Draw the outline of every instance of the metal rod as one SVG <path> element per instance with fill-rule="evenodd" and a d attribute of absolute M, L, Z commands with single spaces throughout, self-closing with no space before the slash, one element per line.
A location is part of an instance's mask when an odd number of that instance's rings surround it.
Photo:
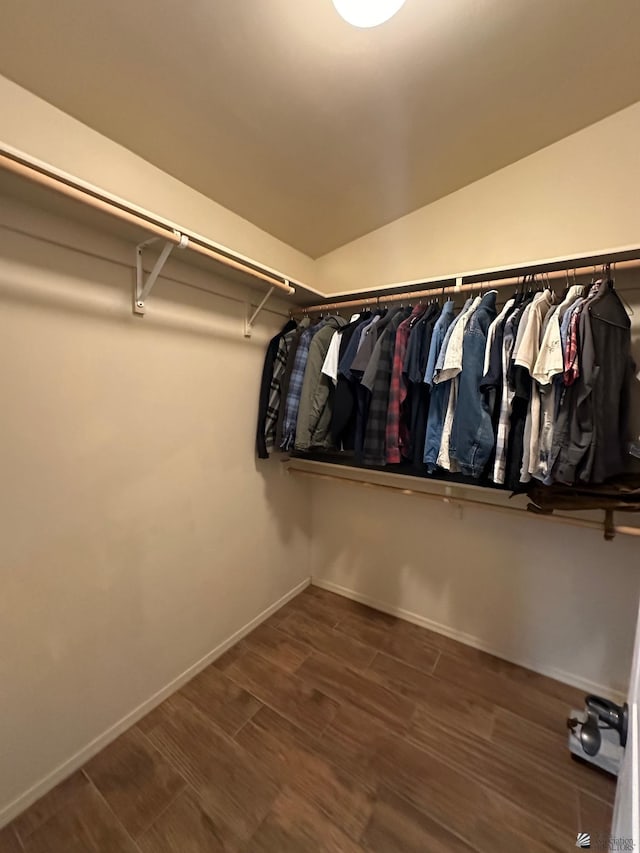
<path fill-rule="evenodd" d="M 523 280 L 521 276 L 492 280 L 489 276 L 481 281 L 477 280 L 465 283 L 457 283 L 462 280 L 458 278 L 454 284 L 448 285 L 444 283 L 455 280 L 450 276 L 443 279 L 443 284 L 423 290 L 391 294 L 375 295 L 352 300 L 328 302 L 314 306 L 298 308 L 295 313 L 312 313 L 343 308 L 350 308 L 402 301 L 413 301 L 435 296 L 454 294 L 472 291 L 477 291 L 482 287 L 489 289 L 499 288 L 516 285 Z M 583 275 L 593 271 L 593 264 L 583 267 L 575 267 L 569 263 L 566 270 L 558 270 L 546 271 L 541 265 L 540 272 L 544 272 L 545 279 L 564 278 L 568 269 L 578 275 Z M 616 271 L 640 268 L 640 259 L 636 260 L 615 261 Z M 603 255 L 601 263 L 607 263 L 610 256 Z"/>
<path fill-rule="evenodd" d="M 543 520 L 547 522 L 603 531 L 605 526 L 597 522 L 564 516 L 531 513 L 525 510 L 509 507 L 504 507 L 488 502 L 462 497 L 458 497 L 436 494 L 389 484 L 381 484 L 370 481 L 308 471 L 297 467 L 290 462 L 286 468 L 289 472 L 309 477 L 363 487 L 397 492 L 410 496 L 417 496 L 430 500 L 453 504 L 459 504 L 491 510 L 511 515 L 516 514 L 524 517 Z M 615 525 L 612 531 L 617 534 L 633 536 L 640 536 L 640 528 Z"/>
<path fill-rule="evenodd" d="M 149 217 L 140 215 L 126 208 L 124 204 L 117 204 L 70 182 L 20 160 L 0 151 L 0 167 L 18 176 L 128 223 L 178 245 L 182 232 L 189 238 L 188 249 L 212 259 L 225 266 L 239 271 L 251 277 L 265 282 L 287 294 L 291 294 L 296 291 L 286 281 L 281 281 L 270 274 L 206 246 L 200 239 L 180 229 L 180 233 L 176 234 L 173 229 L 158 222 Z"/>
<path fill-rule="evenodd" d="M 266 294 L 253 313 L 247 322 L 248 327 L 252 327 L 257 317 L 264 306 L 272 294 L 274 288 L 272 287 Z"/>
<path fill-rule="evenodd" d="M 174 243 L 167 241 L 164 246 L 147 278 L 147 280 L 140 291 L 137 295 L 138 300 L 144 303 L 147 297 L 151 291 L 167 259 L 174 247 Z M 141 247 L 138 247 L 139 250 L 137 254 L 140 258 Z"/>

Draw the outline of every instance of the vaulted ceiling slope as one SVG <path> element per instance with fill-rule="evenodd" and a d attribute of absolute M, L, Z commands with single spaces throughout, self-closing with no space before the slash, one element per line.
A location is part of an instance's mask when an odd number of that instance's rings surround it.
<path fill-rule="evenodd" d="M 640 96 L 640 1 L 628 0 L 408 0 L 394 19 L 373 30 L 355 30 L 338 17 L 330 0 L 134 0 L 3 0 L 0 33 L 0 72 L 71 115 L 310 256 L 317 257 L 639 100 Z"/>

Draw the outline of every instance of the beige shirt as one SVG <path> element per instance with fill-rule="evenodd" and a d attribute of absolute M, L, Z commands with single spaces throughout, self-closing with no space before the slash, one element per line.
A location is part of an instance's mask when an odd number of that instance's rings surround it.
<path fill-rule="evenodd" d="M 515 364 L 524 367 L 532 375 L 540 351 L 542 327 L 544 318 L 554 303 L 555 296 L 549 289 L 535 296 L 531 305 L 527 321 L 515 359 Z M 521 482 L 529 482 L 531 474 L 537 472 L 539 456 L 541 400 L 537 383 L 533 381 L 525 427 L 523 460 L 521 470 Z"/>
<path fill-rule="evenodd" d="M 543 386 L 550 384 L 554 376 L 563 372 L 564 366 L 560 332 L 560 318 L 564 309 L 574 302 L 582 293 L 584 287 L 577 285 L 571 287 L 562 303 L 558 306 L 555 316 L 549 323 L 545 332 L 534 367 L 531 373 L 533 378 Z"/>

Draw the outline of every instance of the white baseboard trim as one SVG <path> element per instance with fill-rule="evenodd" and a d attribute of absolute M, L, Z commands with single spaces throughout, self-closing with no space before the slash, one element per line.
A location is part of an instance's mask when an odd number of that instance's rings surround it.
<path fill-rule="evenodd" d="M 538 662 L 513 655 L 487 643 L 475 636 L 471 635 L 402 608 L 388 604 L 332 582 L 313 577 L 312 585 L 340 595 L 433 631 L 477 649 L 575 687 L 587 693 L 593 693 L 607 697 L 618 703 L 626 702 L 625 695 L 605 685 L 599 684 L 556 668 L 542 665 Z"/>
<path fill-rule="evenodd" d="M 62 781 L 82 766 L 121 734 L 132 726 L 214 661 L 289 601 L 310 585 L 312 579 L 308 578 L 301 582 L 245 625 L 140 705 L 130 712 L 10 803 L 0 810 L 0 829 L 11 821 Z"/>

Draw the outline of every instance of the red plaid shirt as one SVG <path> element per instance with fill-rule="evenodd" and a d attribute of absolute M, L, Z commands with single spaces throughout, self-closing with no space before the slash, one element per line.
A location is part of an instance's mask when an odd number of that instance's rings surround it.
<path fill-rule="evenodd" d="M 407 386 L 405 377 L 403 373 L 403 366 L 409 338 L 409 334 L 413 326 L 426 310 L 426 305 L 417 305 L 408 319 L 401 323 L 397 330 L 387 413 L 386 434 L 386 464 L 393 464 L 401 462 L 401 448 L 409 446 L 409 436 L 407 424 L 401 417 L 401 407 L 407 395 Z"/>
<path fill-rule="evenodd" d="M 565 386 L 569 386 L 575 383 L 580 374 L 579 354 L 581 343 L 579 339 L 579 323 L 581 315 L 589 301 L 592 298 L 597 294 L 602 283 L 599 281 L 592 286 L 586 299 L 583 299 L 573 312 L 570 320 L 564 357 L 565 361 L 564 380 Z"/>

